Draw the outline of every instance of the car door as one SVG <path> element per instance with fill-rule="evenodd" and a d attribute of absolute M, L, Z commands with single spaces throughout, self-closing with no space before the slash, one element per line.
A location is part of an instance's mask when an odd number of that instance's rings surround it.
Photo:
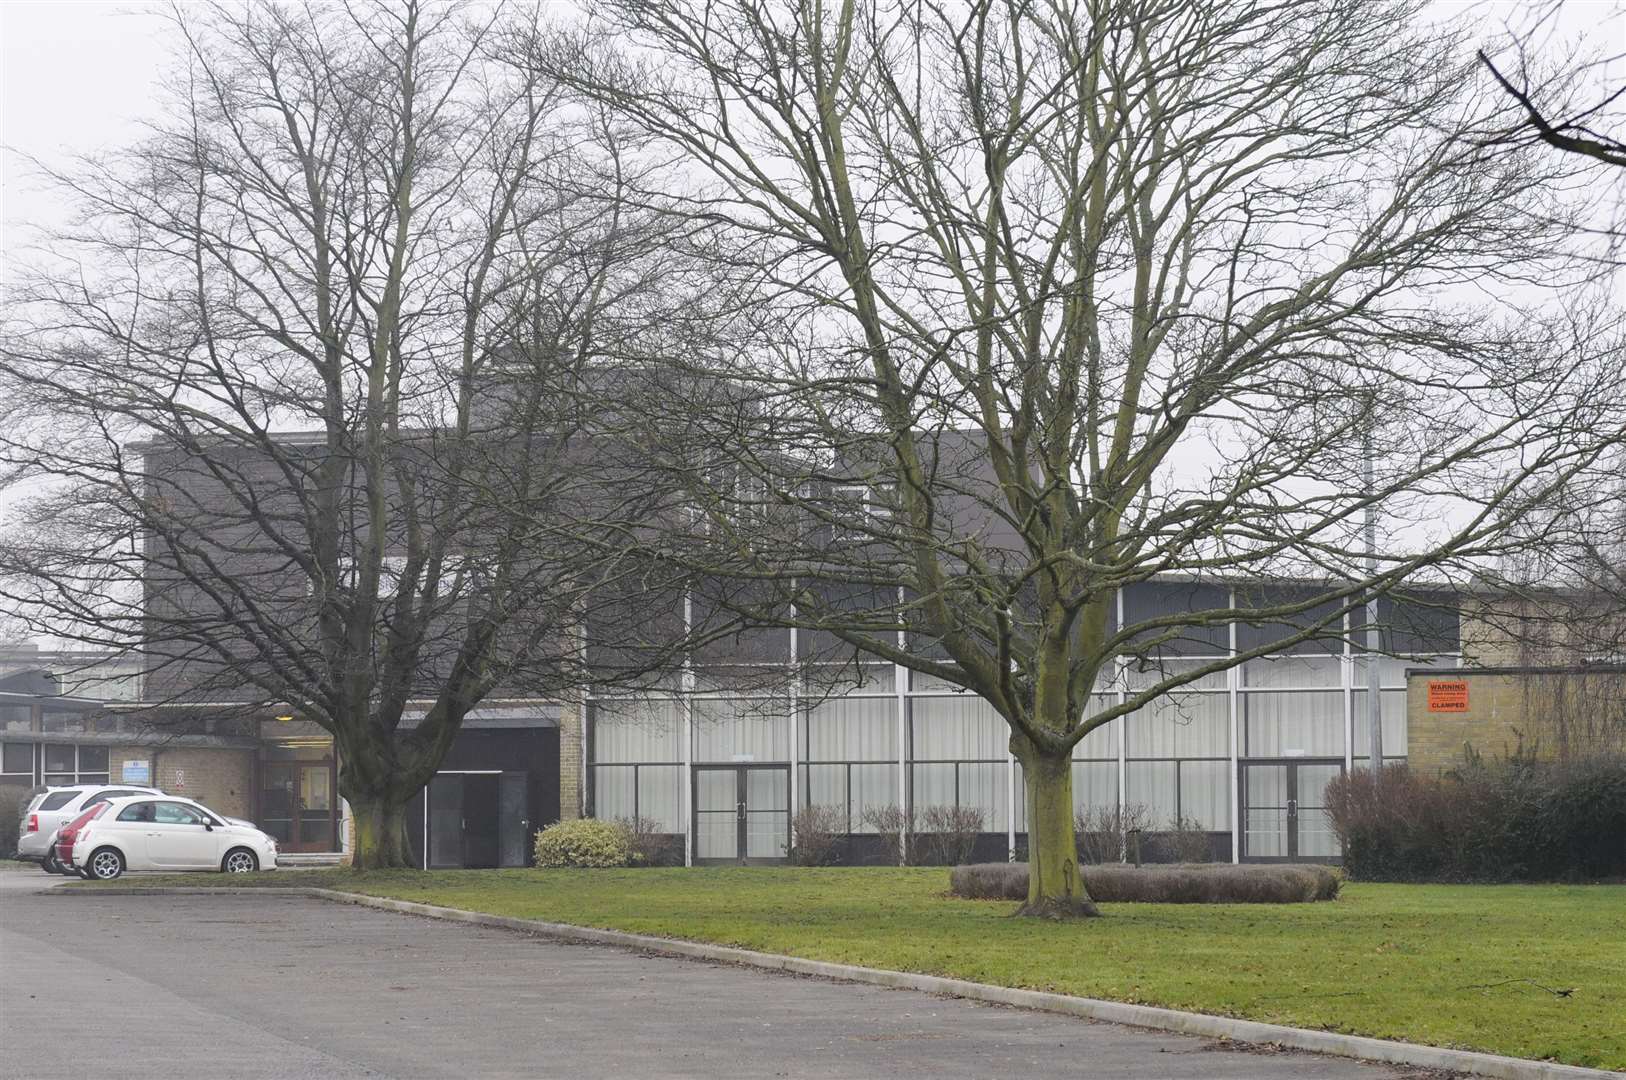
<path fill-rule="evenodd" d="M 214 866 L 218 861 L 218 837 L 208 826 L 208 819 L 195 808 L 179 802 L 158 801 L 155 806 L 154 817 L 147 834 L 147 855 L 156 869 L 191 869 Z"/>
<path fill-rule="evenodd" d="M 142 801 L 128 804 L 119 809 L 111 821 L 106 821 L 104 831 L 110 834 L 110 839 L 124 852 L 127 870 L 150 870 L 156 868 L 149 849 L 156 805 L 155 801 Z"/>

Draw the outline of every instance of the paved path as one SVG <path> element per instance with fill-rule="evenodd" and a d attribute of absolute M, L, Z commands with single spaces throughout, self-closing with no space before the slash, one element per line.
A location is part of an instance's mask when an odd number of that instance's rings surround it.
<path fill-rule="evenodd" d="M 1376 1080 L 1406 1075 L 1387 1068 L 1310 1055 L 1237 1053 L 1204 1040 L 890 990 L 540 940 L 509 932 L 440 922 L 295 897 L 51 896 L 40 890 L 51 879 L 18 873 L 0 874 L 0 1011 L 4 1014 L 0 1077 L 33 1080 L 111 1076 L 171 1080 L 306 1078 L 774 1077 L 929 1078 L 1342 1078 Z"/>

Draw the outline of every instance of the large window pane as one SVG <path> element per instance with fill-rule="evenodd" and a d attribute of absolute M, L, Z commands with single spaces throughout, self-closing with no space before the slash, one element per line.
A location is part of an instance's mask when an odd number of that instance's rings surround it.
<path fill-rule="evenodd" d="M 3 756 L 3 764 L 0 764 L 0 771 L 9 774 L 21 774 L 32 775 L 33 767 L 33 745 L 25 743 L 5 743 L 0 751 Z"/>
<path fill-rule="evenodd" d="M 897 704 L 895 698 L 836 697 L 825 701 L 808 710 L 803 716 L 805 761 L 896 761 L 898 756 L 897 733 Z"/>
<path fill-rule="evenodd" d="M 1248 661 L 1243 665 L 1243 685 L 1250 687 L 1283 687 L 1328 688 L 1341 686 L 1341 660 L 1339 656 L 1317 655 L 1270 656 Z"/>
<path fill-rule="evenodd" d="M 1385 758 L 1407 755 L 1407 735 L 1406 694 L 1404 690 L 1381 690 L 1379 695 L 1383 740 L 1382 751 Z M 1364 689 L 1353 693 L 1353 756 L 1362 757 L 1369 756 L 1369 727 L 1367 711 L 1367 693 Z"/>
<path fill-rule="evenodd" d="M 57 745 L 47 744 L 44 748 L 44 771 L 51 773 L 72 773 L 76 771 L 75 747 L 71 745 Z"/>
<path fill-rule="evenodd" d="M 1083 762 L 1075 761 L 1073 765 L 1073 798 L 1075 813 L 1085 810 L 1112 811 L 1116 809 L 1117 801 L 1118 771 L 1116 762 Z"/>
<path fill-rule="evenodd" d="M 590 706 L 593 758 L 594 762 L 678 762 L 682 760 L 681 733 L 682 729 L 679 703 L 671 699 L 623 699 L 594 701 Z"/>
<path fill-rule="evenodd" d="M 1200 828 L 1212 831 L 1225 831 L 1231 828 L 1230 766 L 1228 761 L 1184 761 L 1180 764 L 1180 804 L 1182 817 Z"/>
<path fill-rule="evenodd" d="M 676 833 L 684 831 L 682 809 L 683 768 L 679 766 L 643 765 L 638 768 L 638 812 L 641 817 L 652 820 L 661 831 Z"/>
<path fill-rule="evenodd" d="M 1146 808 L 1149 829 L 1165 828 L 1175 816 L 1177 807 L 1177 764 L 1171 761 L 1151 762 L 1129 761 L 1126 766 L 1125 804 L 1130 805 L 1138 804 Z"/>
<path fill-rule="evenodd" d="M 788 761 L 790 754 L 788 703 L 784 698 L 760 699 L 694 699 L 693 707 L 694 762 L 752 761 L 757 762 Z"/>
<path fill-rule="evenodd" d="M 912 703 L 913 743 L 913 759 L 918 761 L 1005 760 L 1008 752 L 1009 728 L 990 704 L 969 695 L 948 698 L 915 698 Z"/>
<path fill-rule="evenodd" d="M 1126 718 L 1127 756 L 1131 758 L 1166 757 L 1228 757 L 1230 736 L 1229 695 L 1222 693 L 1187 693 L 1163 697 Z"/>
<path fill-rule="evenodd" d="M 1343 695 L 1341 691 L 1258 691 L 1242 693 L 1241 698 L 1245 721 L 1244 756 L 1255 757 L 1298 756 L 1343 756 Z"/>

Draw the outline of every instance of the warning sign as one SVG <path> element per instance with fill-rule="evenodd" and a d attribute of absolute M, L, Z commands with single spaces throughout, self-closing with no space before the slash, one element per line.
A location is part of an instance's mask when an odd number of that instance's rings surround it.
<path fill-rule="evenodd" d="M 1427 711 L 1432 712 L 1467 712 L 1469 705 L 1468 682 L 1460 680 L 1454 681 L 1429 681 L 1428 686 Z"/>

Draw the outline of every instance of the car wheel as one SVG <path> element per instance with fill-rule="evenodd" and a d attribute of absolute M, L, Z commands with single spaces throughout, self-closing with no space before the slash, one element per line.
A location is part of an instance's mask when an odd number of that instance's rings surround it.
<path fill-rule="evenodd" d="M 58 874 L 64 872 L 57 862 L 53 853 L 47 853 L 40 863 L 41 870 L 49 874 Z"/>
<path fill-rule="evenodd" d="M 228 852 L 222 862 L 221 871 L 227 873 L 246 873 L 258 870 L 258 858 L 251 850 L 244 848 L 235 848 Z"/>
<path fill-rule="evenodd" d="M 94 880 L 113 880 L 120 876 L 125 868 L 123 856 L 115 848 L 102 848 L 96 850 L 90 857 L 87 863 L 87 876 Z"/>

